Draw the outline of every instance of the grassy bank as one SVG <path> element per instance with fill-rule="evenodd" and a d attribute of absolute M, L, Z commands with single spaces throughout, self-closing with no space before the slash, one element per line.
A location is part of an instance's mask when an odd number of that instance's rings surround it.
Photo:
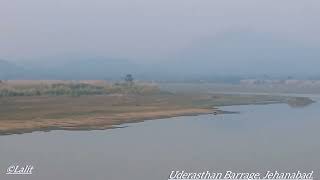
<path fill-rule="evenodd" d="M 115 83 L 109 83 L 105 81 L 47 81 L 49 82 L 41 81 L 9 81 L 0 83 L 0 97 L 5 97 L 28 96 L 71 96 L 94 95 L 102 95 L 118 93 L 141 94 L 152 94 L 159 93 L 160 89 L 156 85 L 143 83 L 127 83 L 123 82 Z"/>

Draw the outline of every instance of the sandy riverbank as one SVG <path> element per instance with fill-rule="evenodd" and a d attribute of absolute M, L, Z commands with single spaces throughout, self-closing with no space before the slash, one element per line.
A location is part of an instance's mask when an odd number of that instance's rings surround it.
<path fill-rule="evenodd" d="M 180 110 L 167 110 L 147 112 L 134 112 L 128 113 L 114 114 L 106 116 L 99 116 L 87 118 L 65 119 L 51 119 L 31 120 L 27 122 L 22 120 L 2 120 L 0 128 L 0 135 L 19 134 L 37 131 L 62 130 L 101 130 L 113 128 L 116 128 L 116 126 L 126 123 L 132 123 L 155 119 L 160 119 L 181 116 L 191 116 L 205 114 L 218 113 L 222 113 L 218 110 L 204 109 L 182 109 Z"/>
<path fill-rule="evenodd" d="M 74 97 L 64 96 L 54 96 L 12 97 L 0 98 L 0 135 L 17 134 L 39 131 L 62 130 L 95 130 L 115 128 L 119 125 L 127 123 L 133 123 L 148 120 L 167 118 L 181 116 L 190 116 L 215 113 L 224 113 L 215 107 L 219 106 L 232 105 L 261 104 L 271 104 L 275 103 L 300 104 L 300 102 L 307 102 L 308 99 L 302 98 L 291 98 L 279 96 L 236 95 L 210 94 L 158 94 L 156 95 L 95 95 Z"/>

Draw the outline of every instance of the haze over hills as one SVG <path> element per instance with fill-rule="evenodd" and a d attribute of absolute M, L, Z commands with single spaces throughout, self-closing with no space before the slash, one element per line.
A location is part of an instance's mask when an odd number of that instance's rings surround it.
<path fill-rule="evenodd" d="M 87 59 L 70 61 L 57 63 L 53 65 L 47 64 L 41 64 L 17 65 L 17 64 L 2 60 L 0 62 L 0 79 L 4 80 L 17 79 L 49 79 L 73 80 L 94 79 L 119 80 L 123 78 L 125 74 L 133 74 L 136 79 L 145 80 L 176 81 L 186 82 L 187 81 L 229 82 L 240 82 L 241 79 L 253 78 L 260 79 L 285 79 L 289 78 L 302 79 L 320 79 L 320 75 L 297 75 L 293 76 L 293 73 L 278 75 L 280 74 L 264 73 L 262 70 L 261 73 L 249 73 L 251 72 L 240 74 L 233 71 L 228 74 L 228 70 L 224 73 L 213 71 L 218 67 L 213 66 L 205 67 L 205 65 L 197 65 L 190 63 L 179 64 L 179 60 L 166 65 L 162 64 L 157 65 L 147 64 L 142 65 L 123 60 L 118 60 L 92 59 Z M 203 72 L 197 71 L 203 69 Z"/>
<path fill-rule="evenodd" d="M 0 78 L 3 79 L 9 79 L 17 77 L 22 77 L 25 72 L 25 70 L 21 67 L 16 65 L 16 64 L 3 60 L 0 59 Z"/>
<path fill-rule="evenodd" d="M 88 58 L 88 59 L 83 58 L 83 59 L 56 62 L 48 61 L 43 61 L 40 63 L 28 63 L 17 65 L 13 63 L 4 60 L 0 61 L 0 68 L 1 72 L 0 77 L 2 79 L 65 79 L 69 80 L 92 79 L 116 79 L 128 73 L 136 73 L 139 68 L 134 64 L 127 61 L 121 60 Z"/>
<path fill-rule="evenodd" d="M 110 58 L 101 56 L 91 55 L 58 56 L 45 58 L 31 62 L 26 61 L 22 63 L 18 61 L 14 63 L 10 61 L 0 60 L 0 78 L 3 79 L 119 79 L 129 72 L 139 79 L 148 80 L 157 80 L 188 81 L 197 80 L 220 81 L 237 82 L 241 79 L 250 78 L 279 78 L 284 79 L 290 76 L 299 79 L 316 79 L 320 77 L 318 70 L 320 55 L 318 47 L 304 44 L 293 41 L 275 37 L 269 34 L 250 32 L 228 32 L 216 36 L 212 38 L 205 38 L 194 42 L 187 47 L 164 60 L 146 60 L 132 61 L 131 59 L 117 58 Z"/>
<path fill-rule="evenodd" d="M 282 76 L 287 76 L 291 75 L 296 76 L 310 76 L 318 73 L 317 65 L 319 65 L 320 55 L 319 51 L 320 47 L 313 45 L 300 43 L 295 41 L 272 36 L 271 34 L 258 33 L 254 32 L 229 32 L 220 34 L 212 38 L 208 38 L 197 41 L 187 48 L 178 54 L 177 59 L 183 65 L 181 70 L 195 72 L 200 72 L 204 73 L 215 72 L 225 74 L 240 74 L 245 75 L 252 74 L 257 75 L 268 74 Z"/>
<path fill-rule="evenodd" d="M 84 1 L 65 2 L 59 1 L 42 2 L 34 0 L 24 1 L 9 1 L 0 7 L 2 13 L 0 43 L 0 58 L 11 63 L 16 63 L 13 68 L 7 67 L 7 63 L 3 64 L 1 79 L 109 79 L 120 78 L 129 73 L 133 74 L 138 79 L 193 80 L 223 79 L 227 77 L 231 79 L 261 77 L 281 77 L 310 78 L 319 77 L 320 57 L 320 37 L 318 33 L 320 29 L 318 1 L 301 1 L 279 2 L 275 3 L 270 1 L 242 1 L 230 3 L 223 1 L 162 1 L 158 3 L 143 0 L 139 3 L 112 1 L 95 1 L 88 3 Z"/>

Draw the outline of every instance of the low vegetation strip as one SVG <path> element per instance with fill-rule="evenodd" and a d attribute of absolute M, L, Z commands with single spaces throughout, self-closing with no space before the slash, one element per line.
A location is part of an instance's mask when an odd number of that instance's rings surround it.
<path fill-rule="evenodd" d="M 96 84 L 84 83 L 60 82 L 62 83 L 46 84 L 42 84 L 24 85 L 5 83 L 0 83 L 0 97 L 23 96 L 57 96 L 64 95 L 71 96 L 92 95 L 96 95 L 118 93 L 132 93 L 139 94 L 150 93 L 154 93 L 159 92 L 159 88 L 157 86 L 148 84 L 141 84 L 137 83 L 133 84 L 125 83 L 120 83 L 110 84 L 104 83 Z"/>

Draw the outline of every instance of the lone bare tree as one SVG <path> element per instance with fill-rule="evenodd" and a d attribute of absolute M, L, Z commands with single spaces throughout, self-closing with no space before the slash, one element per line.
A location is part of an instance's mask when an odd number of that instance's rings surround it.
<path fill-rule="evenodd" d="M 131 74 L 127 74 L 125 77 L 125 79 L 124 79 L 127 84 L 132 85 L 134 80 L 133 76 Z"/>

